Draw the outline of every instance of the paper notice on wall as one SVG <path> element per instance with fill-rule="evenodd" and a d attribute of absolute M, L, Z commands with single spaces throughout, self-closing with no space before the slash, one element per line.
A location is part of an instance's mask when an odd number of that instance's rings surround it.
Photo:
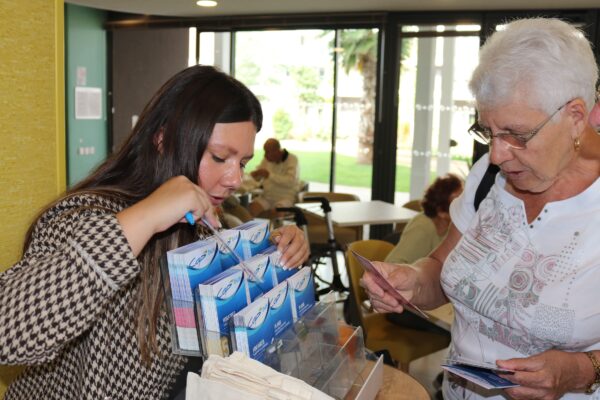
<path fill-rule="evenodd" d="M 75 119 L 102 119 L 102 88 L 86 87 L 75 87 Z"/>

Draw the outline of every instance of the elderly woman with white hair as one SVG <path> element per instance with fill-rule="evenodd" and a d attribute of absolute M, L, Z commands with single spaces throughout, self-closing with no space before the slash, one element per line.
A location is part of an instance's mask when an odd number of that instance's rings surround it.
<path fill-rule="evenodd" d="M 450 374 L 445 377 L 443 391 L 444 399 L 558 399 L 600 399 L 600 318 L 597 295 L 600 284 L 600 179 L 600 138 L 588 118 L 594 103 L 594 90 L 599 73 L 590 44 L 579 30 L 560 20 L 536 18 L 511 22 L 490 37 L 480 51 L 480 62 L 471 79 L 470 87 L 475 96 L 479 119 L 470 130 L 478 141 L 489 144 L 489 153 L 474 165 L 467 179 L 463 194 L 452 203 L 450 210 L 452 225 L 446 238 L 428 257 L 416 261 L 412 266 L 381 263 L 374 264 L 400 293 L 422 308 L 431 309 L 451 301 L 455 309 L 450 356 L 491 363 L 516 372 L 502 376 L 521 386 L 508 389 L 489 391 Z M 367 273 L 362 281 L 375 309 L 381 312 L 402 312 L 404 307 Z M 476 211 L 475 194 L 490 163 L 500 169 L 489 192 Z"/>

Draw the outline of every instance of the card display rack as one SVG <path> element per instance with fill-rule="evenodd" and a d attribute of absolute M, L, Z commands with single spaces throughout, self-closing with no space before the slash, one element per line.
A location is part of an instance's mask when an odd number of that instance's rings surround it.
<path fill-rule="evenodd" d="M 299 378 L 316 388 L 336 398 L 344 398 L 365 366 L 365 353 L 364 342 L 361 328 L 352 327 L 338 322 L 335 314 L 335 304 L 321 301 L 314 306 L 312 310 L 276 340 L 267 350 L 264 363 L 282 373 Z"/>
<path fill-rule="evenodd" d="M 367 400 L 375 398 L 370 393 L 376 393 L 382 383 L 381 374 L 381 360 L 377 360 L 365 347 L 362 329 L 341 323 L 337 318 L 335 297 L 332 292 L 330 295 L 321 296 L 321 300 L 314 305 L 312 309 L 274 340 L 266 350 L 263 363 L 284 374 L 298 378 L 336 399 Z M 233 335 L 223 335 L 216 332 L 207 332 L 199 328 L 199 335 L 202 357 L 207 357 L 211 354 L 226 356 L 237 349 Z M 218 345 L 210 340 L 217 337 Z"/>

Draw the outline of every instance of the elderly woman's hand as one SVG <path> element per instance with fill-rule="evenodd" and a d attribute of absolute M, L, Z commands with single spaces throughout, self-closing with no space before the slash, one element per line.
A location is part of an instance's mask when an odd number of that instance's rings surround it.
<path fill-rule="evenodd" d="M 305 238 L 304 232 L 295 225 L 287 225 L 273 231 L 271 234 L 272 241 L 276 244 L 278 249 L 282 254 L 280 262 L 287 268 L 299 267 L 308 259 L 309 253 L 309 245 Z"/>
<path fill-rule="evenodd" d="M 391 285 L 398 290 L 403 297 L 410 301 L 414 295 L 414 291 L 417 281 L 417 271 L 408 265 L 398 265 L 373 261 L 372 264 Z M 404 311 L 404 308 L 397 299 L 385 291 L 382 287 L 378 285 L 372 273 L 366 272 L 362 276 L 360 283 L 370 298 L 371 304 L 375 311 L 380 312 L 393 312 L 400 313 Z"/>
<path fill-rule="evenodd" d="M 549 350 L 527 358 L 517 358 L 506 360 L 498 360 L 497 365 L 502 368 L 514 370 L 515 374 L 501 375 L 505 378 L 520 385 L 520 387 L 506 389 L 506 393 L 514 399 L 537 399 L 552 400 L 561 398 L 566 392 L 583 391 L 593 379 L 593 371 L 591 379 L 589 373 L 594 370 L 589 360 L 584 353 L 574 353 L 556 350 Z"/>

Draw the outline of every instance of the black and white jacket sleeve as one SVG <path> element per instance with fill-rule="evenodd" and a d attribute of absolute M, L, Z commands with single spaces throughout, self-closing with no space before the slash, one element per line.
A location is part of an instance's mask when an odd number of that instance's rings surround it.
<path fill-rule="evenodd" d="M 116 214 L 123 206 L 97 196 L 81 195 L 65 199 L 42 215 L 36 224 L 31 243 L 20 261 L 0 275 L 0 364 L 38 364 L 50 361 L 56 357 L 64 346 L 92 327 L 116 293 L 131 284 L 139 273 L 140 267 L 116 218 Z"/>

